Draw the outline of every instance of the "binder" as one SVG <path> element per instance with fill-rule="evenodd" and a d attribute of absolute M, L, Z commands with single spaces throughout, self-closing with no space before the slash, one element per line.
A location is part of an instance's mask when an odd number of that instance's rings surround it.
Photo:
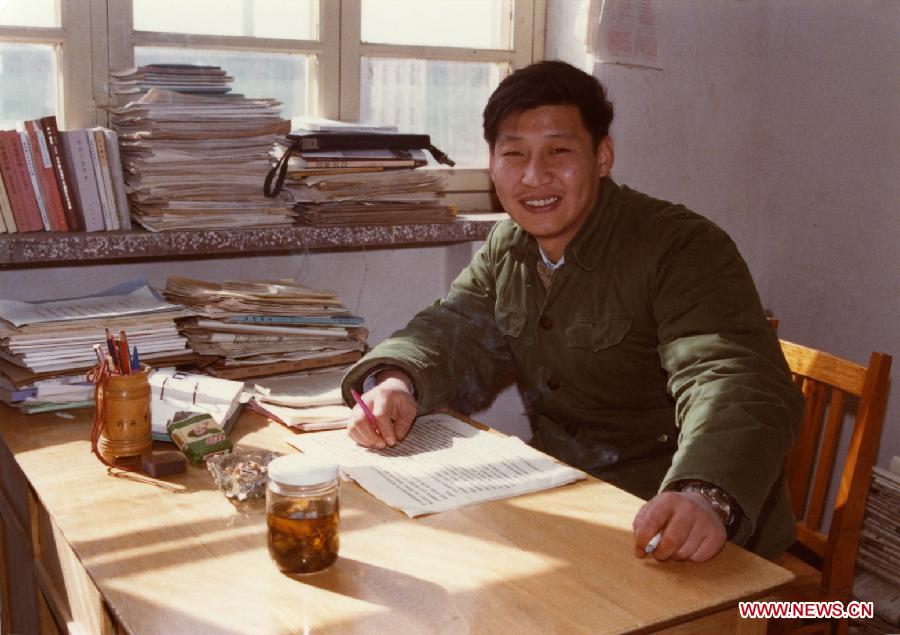
<path fill-rule="evenodd" d="M 382 132 L 312 132 L 300 134 L 290 134 L 285 138 L 290 145 L 265 178 L 263 192 L 266 197 L 273 198 L 280 193 L 287 173 L 288 161 L 294 152 L 345 150 L 373 150 L 377 149 L 406 150 L 423 149 L 428 151 L 438 162 L 452 167 L 456 164 L 448 156 L 431 144 L 430 136 L 425 134 L 392 133 Z"/>

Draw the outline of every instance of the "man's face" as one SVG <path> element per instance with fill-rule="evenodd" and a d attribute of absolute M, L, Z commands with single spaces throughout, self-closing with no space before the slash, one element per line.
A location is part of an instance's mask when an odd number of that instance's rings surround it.
<path fill-rule="evenodd" d="M 577 107 L 573 105 L 548 105 L 512 114 L 502 120 L 490 158 L 490 172 L 499 200 L 515 222 L 536 238 L 546 255 L 556 262 L 562 256 L 566 247 L 587 218 L 598 196 L 600 178 L 609 174 L 613 163 L 612 141 L 606 136 L 595 151 L 591 135 L 585 127 Z"/>

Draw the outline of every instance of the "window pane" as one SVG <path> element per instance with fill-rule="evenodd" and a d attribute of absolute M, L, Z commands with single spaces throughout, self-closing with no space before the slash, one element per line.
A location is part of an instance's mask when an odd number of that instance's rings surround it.
<path fill-rule="evenodd" d="M 315 76 L 315 56 L 294 54 L 228 52 L 194 48 L 190 49 L 155 47 L 135 47 L 135 62 L 139 66 L 155 63 L 184 63 L 221 66 L 234 80 L 231 92 L 241 94 L 249 98 L 275 98 L 283 103 L 282 117 L 287 118 L 300 115 L 318 115 L 317 91 L 313 80 Z"/>
<path fill-rule="evenodd" d="M 7 26 L 26 26 L 47 28 L 60 26 L 57 0 L 0 0 L 0 25 Z"/>
<path fill-rule="evenodd" d="M 18 44 L 0 43 L 0 129 L 10 129 L 15 128 L 16 121 L 32 119 L 57 114 L 57 60 L 55 47 L 51 45 Z"/>
<path fill-rule="evenodd" d="M 434 145 L 447 154 L 460 167 L 483 167 L 487 165 L 488 152 L 482 133 L 482 111 L 491 93 L 509 69 L 505 64 L 377 58 L 365 58 L 361 59 L 361 120 L 396 124 L 401 132 L 429 134 Z"/>
<path fill-rule="evenodd" d="M 134 30 L 179 33 L 312 40 L 318 38 L 318 0 L 134 0 L 133 7 Z"/>
<path fill-rule="evenodd" d="M 363 42 L 396 44 L 511 49 L 512 13 L 512 0 L 391 0 L 362 0 L 361 25 Z"/>

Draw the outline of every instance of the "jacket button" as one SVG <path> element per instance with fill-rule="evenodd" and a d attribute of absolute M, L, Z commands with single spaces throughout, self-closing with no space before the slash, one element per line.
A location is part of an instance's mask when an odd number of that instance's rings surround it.
<path fill-rule="evenodd" d="M 669 438 L 669 434 L 663 434 L 658 437 L 658 442 L 663 443 L 667 442 Z"/>
<path fill-rule="evenodd" d="M 557 391 L 560 387 L 560 382 L 555 378 L 552 377 L 547 380 L 546 386 L 552 391 Z"/>
<path fill-rule="evenodd" d="M 540 327 L 546 330 L 550 329 L 553 325 L 553 321 L 550 317 L 545 315 L 540 318 L 539 323 Z"/>

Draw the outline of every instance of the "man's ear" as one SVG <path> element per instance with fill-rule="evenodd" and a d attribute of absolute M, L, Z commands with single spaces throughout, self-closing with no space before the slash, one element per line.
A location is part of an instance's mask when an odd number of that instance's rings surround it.
<path fill-rule="evenodd" d="M 611 137 L 607 136 L 601 140 L 597 150 L 597 165 L 600 176 L 605 177 L 609 175 L 612 169 L 614 162 L 614 149 Z"/>

